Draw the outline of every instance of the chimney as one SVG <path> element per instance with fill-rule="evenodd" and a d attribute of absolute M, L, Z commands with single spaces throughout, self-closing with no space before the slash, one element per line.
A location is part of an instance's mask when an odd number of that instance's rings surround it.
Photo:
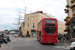
<path fill-rule="evenodd" d="M 43 11 L 36 11 L 38 12 L 34 12 L 37 13 L 43 13 Z"/>

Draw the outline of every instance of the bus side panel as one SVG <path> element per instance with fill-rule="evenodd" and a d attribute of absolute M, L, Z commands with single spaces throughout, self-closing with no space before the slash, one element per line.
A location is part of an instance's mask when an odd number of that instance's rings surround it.
<path fill-rule="evenodd" d="M 40 31 L 42 32 L 42 25 L 38 27 L 38 33 L 37 37 L 38 35 L 37 39 L 41 42 L 41 35 L 39 35 Z"/>
<path fill-rule="evenodd" d="M 44 40 L 45 40 L 44 37 L 45 36 L 44 31 L 44 27 L 43 29 L 44 25 L 45 22 L 43 21 L 45 20 L 43 17 L 42 23 L 42 27 L 41 38 L 41 43 L 45 43 Z"/>

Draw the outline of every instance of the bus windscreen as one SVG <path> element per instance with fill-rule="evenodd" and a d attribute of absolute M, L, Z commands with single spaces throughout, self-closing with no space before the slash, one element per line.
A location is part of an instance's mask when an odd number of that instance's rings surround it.
<path fill-rule="evenodd" d="M 54 27 L 44 27 L 45 32 L 48 34 L 54 34 L 56 30 L 56 28 Z"/>

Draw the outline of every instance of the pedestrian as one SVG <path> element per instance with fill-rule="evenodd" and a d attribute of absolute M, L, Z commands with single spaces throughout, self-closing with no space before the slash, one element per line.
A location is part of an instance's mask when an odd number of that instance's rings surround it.
<path fill-rule="evenodd" d="M 63 35 L 62 40 L 63 44 L 64 43 L 65 37 Z"/>
<path fill-rule="evenodd" d="M 1 36 L 0 34 L 0 38 L 1 40 Z M 1 43 L 0 46 L 1 48 Z"/>
<path fill-rule="evenodd" d="M 65 41 L 67 42 L 67 37 L 65 37 Z"/>
<path fill-rule="evenodd" d="M 68 35 L 66 38 L 66 42 L 70 41 L 69 40 Z"/>
<path fill-rule="evenodd" d="M 33 38 L 33 34 L 32 32 L 32 36 Z"/>
<path fill-rule="evenodd" d="M 12 34 L 12 37 L 14 37 L 14 34 Z"/>
<path fill-rule="evenodd" d="M 33 37 L 35 37 L 35 33 L 34 32 Z"/>
<path fill-rule="evenodd" d="M 59 33 L 58 38 L 59 44 L 61 41 L 61 34 Z"/>
<path fill-rule="evenodd" d="M 1 43 L 0 46 L 1 48 Z"/>
<path fill-rule="evenodd" d="M 15 37 L 17 37 L 17 34 L 15 34 Z"/>
<path fill-rule="evenodd" d="M 29 37 L 30 39 L 30 34 Z"/>
<path fill-rule="evenodd" d="M 2 34 L 2 37 L 4 37 L 4 34 Z"/>
<path fill-rule="evenodd" d="M 26 38 L 26 33 L 25 36 Z"/>
<path fill-rule="evenodd" d="M 61 42 L 61 38 L 59 36 L 58 38 L 59 44 Z"/>

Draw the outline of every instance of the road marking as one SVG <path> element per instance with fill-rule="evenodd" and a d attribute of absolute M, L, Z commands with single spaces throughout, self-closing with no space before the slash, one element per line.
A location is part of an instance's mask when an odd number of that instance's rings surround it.
<path fill-rule="evenodd" d="M 64 48 L 67 49 L 71 49 L 69 48 Z"/>
<path fill-rule="evenodd" d="M 68 46 L 53 46 L 53 48 L 59 48 L 70 49 L 70 47 Z"/>
<path fill-rule="evenodd" d="M 53 46 L 53 48 L 65 48 L 65 46 Z"/>
<path fill-rule="evenodd" d="M 66 46 L 65 50 L 66 49 L 70 49 L 70 46 Z"/>

